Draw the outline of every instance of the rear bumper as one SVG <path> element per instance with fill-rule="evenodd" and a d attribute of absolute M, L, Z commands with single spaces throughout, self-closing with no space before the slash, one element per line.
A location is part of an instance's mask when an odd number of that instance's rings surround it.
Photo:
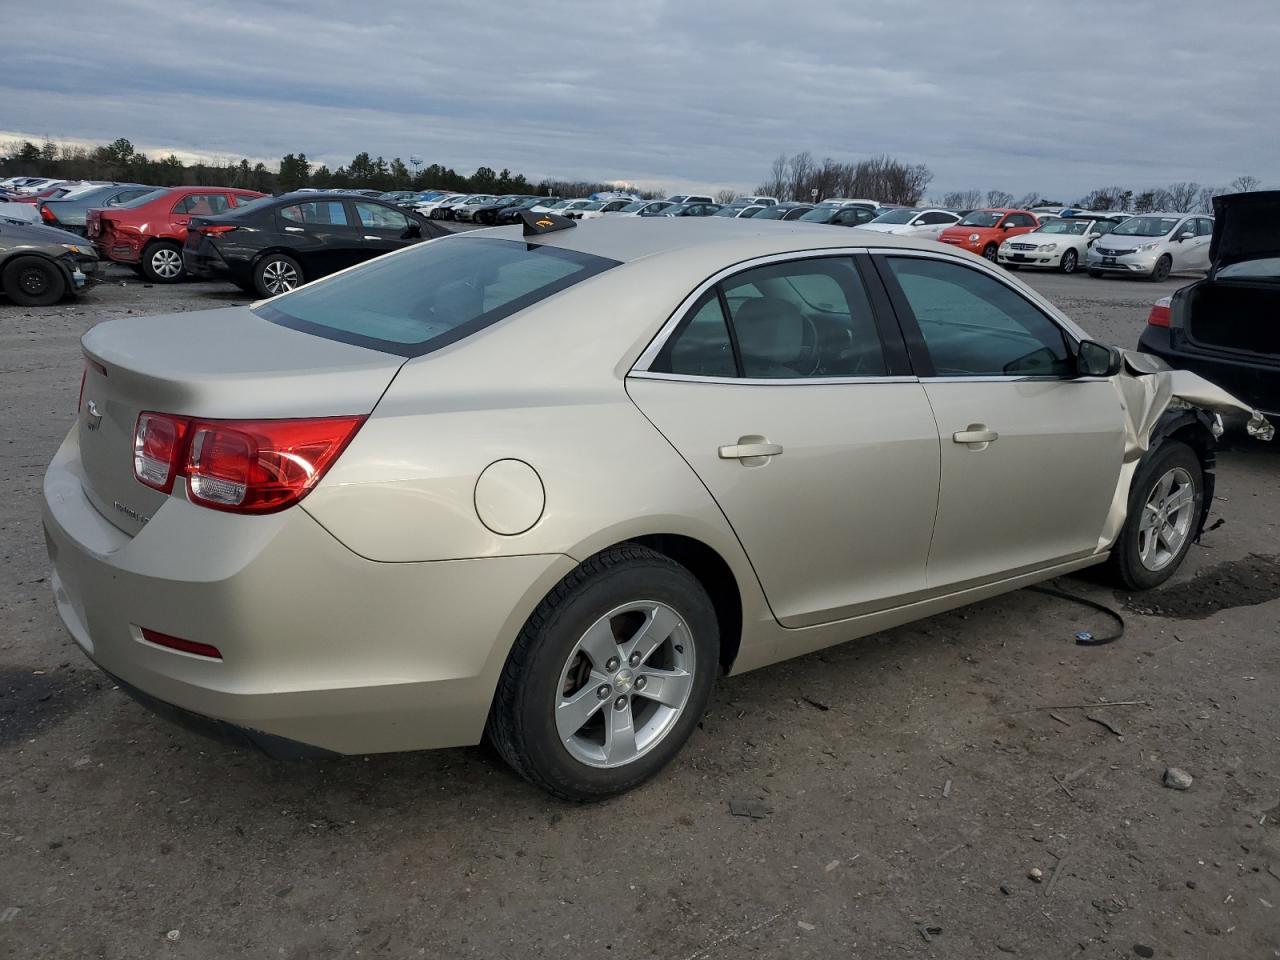
<path fill-rule="evenodd" d="M 101 515 L 83 493 L 78 441 L 74 430 L 56 454 L 44 480 L 44 527 L 53 570 L 51 581 L 58 612 L 73 639 L 100 668 L 151 701 L 191 714 L 200 723 L 288 754 L 278 739 L 345 754 L 467 745 L 480 741 L 499 672 L 516 635 L 535 605 L 575 563 L 567 556 L 543 555 L 416 563 L 377 563 L 353 554 L 300 508 L 262 517 L 241 517 L 195 507 L 178 491 L 159 508 L 139 534 L 130 538 Z M 222 659 L 181 652 L 144 641 L 140 627 L 218 647 Z"/>
<path fill-rule="evenodd" d="M 1191 371 L 1220 387 L 1272 419 L 1280 415 L 1280 365 L 1255 362 L 1189 349 L 1181 343 L 1175 343 L 1175 337 L 1170 328 L 1147 326 L 1139 337 L 1138 351 L 1158 356 L 1172 367 Z"/>

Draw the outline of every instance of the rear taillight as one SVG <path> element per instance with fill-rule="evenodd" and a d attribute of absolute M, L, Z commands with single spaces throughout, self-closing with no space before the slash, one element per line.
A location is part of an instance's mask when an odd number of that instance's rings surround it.
<path fill-rule="evenodd" d="M 197 226 L 196 231 L 200 234 L 208 236 L 225 234 L 236 230 L 238 226 L 232 225 L 206 225 L 206 226 Z"/>
<path fill-rule="evenodd" d="M 186 476 L 188 500 L 211 508 L 241 513 L 269 513 L 297 503 L 321 478 L 365 420 L 363 416 L 253 421 L 197 420 L 144 412 L 139 418 L 135 436 L 135 477 L 145 484 L 169 493 L 176 475 Z M 148 454 L 148 435 L 154 432 L 154 441 Z M 158 462 L 167 455 L 163 470 Z"/>
<path fill-rule="evenodd" d="M 1168 328 L 1171 322 L 1171 297 L 1165 297 L 1158 300 L 1152 305 L 1147 321 L 1147 325 Z"/>
<path fill-rule="evenodd" d="M 40 214 L 43 220 L 47 223 L 56 223 L 57 219 L 47 206 L 41 205 L 40 208 Z"/>

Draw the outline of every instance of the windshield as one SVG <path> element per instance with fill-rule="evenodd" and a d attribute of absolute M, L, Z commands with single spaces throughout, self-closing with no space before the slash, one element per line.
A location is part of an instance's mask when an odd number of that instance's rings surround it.
<path fill-rule="evenodd" d="M 157 189 L 144 194 L 132 200 L 117 205 L 118 208 L 134 208 L 142 206 L 162 196 L 171 192 L 168 188 L 164 189 Z"/>
<path fill-rule="evenodd" d="M 837 212 L 839 208 L 819 206 L 803 214 L 798 219 L 802 221 L 806 221 L 824 223 L 829 221 Z"/>
<path fill-rule="evenodd" d="M 587 204 L 580 208 L 584 210 L 601 210 L 605 205 L 605 201 L 596 201 Z"/>
<path fill-rule="evenodd" d="M 978 210 L 970 213 L 959 221 L 959 226 L 994 227 L 999 223 L 1003 216 L 1001 212 L 993 210 Z"/>
<path fill-rule="evenodd" d="M 452 343 L 588 278 L 618 265 L 617 261 L 561 248 L 488 238 L 463 236 L 436 243 L 422 243 L 397 255 L 376 259 L 354 270 L 300 288 L 253 308 L 254 313 L 273 323 L 318 336 L 409 357 L 418 356 Z"/>
<path fill-rule="evenodd" d="M 646 202 L 632 202 L 621 208 L 620 212 L 629 213 L 636 212 L 642 209 L 649 204 Z"/>
<path fill-rule="evenodd" d="M 794 208 L 790 208 L 778 206 L 773 206 L 762 209 L 756 216 L 757 219 L 781 219 Z"/>
<path fill-rule="evenodd" d="M 896 209 L 882 214 L 870 221 L 872 223 L 895 224 L 908 224 L 918 215 L 918 211 L 910 209 Z"/>
<path fill-rule="evenodd" d="M 741 215 L 740 213 L 741 218 L 751 218 L 768 208 L 763 206 L 751 206 L 742 210 Z"/>
<path fill-rule="evenodd" d="M 569 200 L 560 200 L 549 204 L 551 205 L 547 208 L 551 210 L 562 209 L 568 206 L 570 202 Z"/>
<path fill-rule="evenodd" d="M 1042 225 L 1037 232 L 1045 234 L 1057 234 L 1084 235 L 1089 225 L 1089 221 L 1075 220 L 1050 220 Z"/>
<path fill-rule="evenodd" d="M 716 217 L 735 218 L 742 212 L 744 208 L 733 206 L 727 206 L 718 210 L 712 215 Z"/>
<path fill-rule="evenodd" d="M 1113 230 L 1112 234 L 1118 236 L 1151 237 L 1162 237 L 1170 233 L 1179 222 L 1179 218 L 1163 217 L 1140 216 L 1130 218 L 1122 223 Z"/>

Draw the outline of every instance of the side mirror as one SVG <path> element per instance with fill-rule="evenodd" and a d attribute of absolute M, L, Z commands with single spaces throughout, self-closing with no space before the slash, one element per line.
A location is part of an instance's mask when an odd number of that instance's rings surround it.
<path fill-rule="evenodd" d="M 404 233 L 404 238 L 420 238 L 422 235 L 422 229 L 420 225 L 416 223 L 410 223 L 410 224 Z"/>
<path fill-rule="evenodd" d="M 1088 340 L 1082 340 L 1078 345 L 1076 357 L 1077 375 L 1083 377 L 1087 376 L 1098 377 L 1110 377 L 1120 373 L 1124 362 L 1118 349 Z"/>

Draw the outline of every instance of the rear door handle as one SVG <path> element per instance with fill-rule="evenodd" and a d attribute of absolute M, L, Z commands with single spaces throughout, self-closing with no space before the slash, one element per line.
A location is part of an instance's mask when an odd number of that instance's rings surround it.
<path fill-rule="evenodd" d="M 953 436 L 953 442 L 961 444 L 986 444 L 996 441 L 1000 435 L 996 432 L 987 428 L 985 424 L 969 424 L 966 430 L 955 432 Z"/>
<path fill-rule="evenodd" d="M 299 233 L 304 232 L 304 228 L 289 226 L 287 226 L 283 229 L 287 232 Z"/>
<path fill-rule="evenodd" d="M 383 238 L 372 235 L 364 235 L 362 239 L 369 241 L 377 241 Z"/>
<path fill-rule="evenodd" d="M 783 454 L 783 447 L 778 444 L 763 442 L 739 442 L 738 444 L 722 446 L 717 450 L 720 459 L 742 459 L 754 457 L 769 457 Z"/>

